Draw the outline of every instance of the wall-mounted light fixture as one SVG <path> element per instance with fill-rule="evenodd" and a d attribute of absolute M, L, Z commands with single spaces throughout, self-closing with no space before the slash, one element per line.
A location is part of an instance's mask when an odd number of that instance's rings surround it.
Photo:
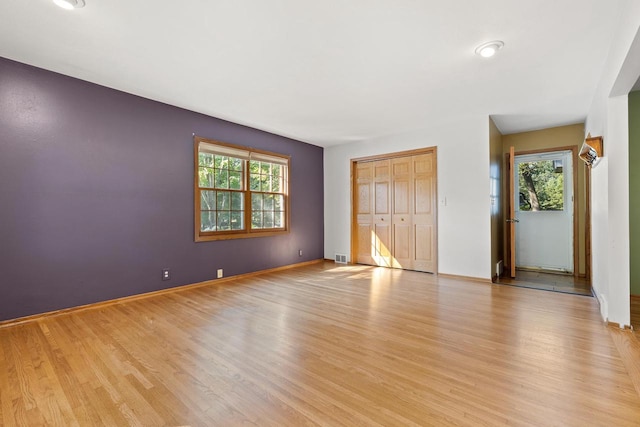
<path fill-rule="evenodd" d="M 595 167 L 599 163 L 599 159 L 603 156 L 603 139 L 601 136 L 593 137 L 589 134 L 585 140 L 580 150 L 579 154 L 579 158 L 585 162 L 589 167 Z"/>
<path fill-rule="evenodd" d="M 504 42 L 497 40 L 485 43 L 479 46 L 475 49 L 475 53 L 480 56 L 487 58 L 494 56 L 497 52 L 499 50 L 504 46 Z"/>
<path fill-rule="evenodd" d="M 62 8 L 67 10 L 71 10 L 81 8 L 85 6 L 85 1 L 83 0 L 53 0 L 54 3 L 58 6 Z"/>

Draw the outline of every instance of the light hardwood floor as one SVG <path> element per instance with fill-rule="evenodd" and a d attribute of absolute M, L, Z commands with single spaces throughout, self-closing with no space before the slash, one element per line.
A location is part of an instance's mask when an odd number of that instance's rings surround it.
<path fill-rule="evenodd" d="M 0 329 L 0 425 L 71 425 L 214 426 L 256 425 L 261 426 L 340 425 L 383 426 L 511 425 L 640 426 L 640 399 L 607 327 L 601 322 L 595 298 L 436 277 L 423 273 L 359 266 L 340 266 L 324 263 L 62 315 Z"/>

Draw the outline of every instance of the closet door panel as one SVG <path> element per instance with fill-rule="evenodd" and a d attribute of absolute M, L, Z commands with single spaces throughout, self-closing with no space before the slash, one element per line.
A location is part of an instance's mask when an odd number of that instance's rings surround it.
<path fill-rule="evenodd" d="M 375 215 L 389 215 L 389 182 L 375 182 Z"/>
<path fill-rule="evenodd" d="M 433 177 L 418 177 L 414 179 L 415 195 L 414 193 L 415 201 L 415 208 L 414 215 L 431 215 L 433 211 Z"/>
<path fill-rule="evenodd" d="M 412 198 L 413 194 L 411 177 L 412 173 L 412 157 L 401 157 L 392 160 L 393 204 L 392 214 L 393 232 L 393 257 L 394 261 L 393 266 L 397 268 L 412 269 L 413 265 L 412 261 L 413 255 L 413 235 L 411 215 L 413 202 Z"/>
<path fill-rule="evenodd" d="M 435 229 L 436 221 L 435 212 L 436 194 L 434 154 L 430 153 L 423 155 L 415 156 L 413 166 L 414 208 L 413 212 L 414 236 L 414 256 L 413 260 L 414 269 L 419 271 L 432 272 L 436 271 Z"/>
<path fill-rule="evenodd" d="M 375 224 L 374 234 L 373 238 L 375 242 L 374 265 L 380 266 L 391 267 L 393 264 L 391 250 L 391 224 Z"/>
<path fill-rule="evenodd" d="M 373 231 L 374 251 L 372 255 L 373 259 L 373 265 L 384 266 L 388 267 L 392 266 L 392 247 L 391 200 L 391 161 L 387 159 L 383 160 L 372 162 L 374 188 Z"/>
<path fill-rule="evenodd" d="M 412 269 L 412 257 L 411 252 L 412 232 L 412 228 L 410 224 L 394 224 L 394 241 L 393 266 L 397 268 Z"/>
<path fill-rule="evenodd" d="M 374 244 L 372 224 L 358 224 L 357 229 L 357 253 L 356 262 L 369 265 L 373 264 L 373 260 L 372 255 L 374 251 Z"/>
<path fill-rule="evenodd" d="M 373 219 L 373 170 L 372 163 L 357 163 L 355 167 L 356 183 L 356 193 L 354 210 L 356 214 L 355 235 L 354 237 L 356 245 L 355 252 L 356 257 L 355 262 L 358 263 L 372 265 L 374 262 L 373 256 L 375 248 L 372 243 Z"/>
<path fill-rule="evenodd" d="M 434 271 L 434 259 L 433 248 L 434 244 L 433 233 L 433 227 L 428 225 L 415 225 L 415 249 L 414 268 L 419 271 L 432 272 Z"/>

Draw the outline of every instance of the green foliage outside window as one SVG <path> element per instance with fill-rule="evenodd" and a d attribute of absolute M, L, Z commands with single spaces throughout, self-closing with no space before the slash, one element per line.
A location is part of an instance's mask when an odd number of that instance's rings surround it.
<path fill-rule="evenodd" d="M 267 162 L 255 161 L 249 161 L 251 200 L 251 224 L 254 229 L 282 228 L 284 225 L 284 195 L 280 194 L 283 188 L 284 166 Z"/>
<path fill-rule="evenodd" d="M 247 230 L 245 215 L 246 204 L 250 205 L 250 228 L 257 230 L 280 229 L 285 228 L 285 165 L 266 161 L 248 160 L 206 152 L 198 151 L 198 183 L 200 198 L 200 232 L 231 231 Z M 245 168 L 248 168 L 248 193 L 245 182 Z"/>
<path fill-rule="evenodd" d="M 201 199 L 201 231 L 219 231 L 240 230 L 244 229 L 244 204 L 242 191 L 243 187 L 243 160 L 235 158 L 207 153 L 199 153 L 199 187 L 208 189 L 200 191 Z"/>
<path fill-rule="evenodd" d="M 548 160 L 543 161 L 523 162 L 518 165 L 518 175 L 519 207 L 520 211 L 560 211 L 564 209 L 564 177 L 562 165 L 558 161 Z"/>

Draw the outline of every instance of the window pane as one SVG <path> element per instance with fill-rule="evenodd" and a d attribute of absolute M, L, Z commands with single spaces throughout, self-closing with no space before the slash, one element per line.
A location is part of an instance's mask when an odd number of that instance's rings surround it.
<path fill-rule="evenodd" d="M 281 192 L 282 186 L 282 182 L 281 178 L 275 177 L 274 177 L 272 181 L 272 191 L 275 192 Z"/>
<path fill-rule="evenodd" d="M 263 196 L 265 197 L 264 198 L 263 209 L 266 210 L 273 210 L 274 208 L 274 204 L 273 195 L 267 194 Z"/>
<path fill-rule="evenodd" d="M 238 192 L 235 192 L 231 193 L 231 210 L 237 211 L 244 210 L 244 201 L 243 194 Z"/>
<path fill-rule="evenodd" d="M 219 191 L 217 195 L 217 210 L 220 211 L 226 210 L 230 210 L 231 207 L 230 202 L 230 196 L 229 192 L 225 192 Z"/>
<path fill-rule="evenodd" d="M 213 167 L 214 157 L 212 154 L 206 153 L 199 153 L 199 165 L 204 166 Z"/>
<path fill-rule="evenodd" d="M 257 229 L 259 229 L 263 227 L 262 216 L 262 211 L 252 211 L 251 215 L 252 219 L 252 228 Z"/>
<path fill-rule="evenodd" d="M 267 175 L 263 175 L 261 176 L 262 186 L 262 191 L 265 192 L 270 192 L 272 191 L 271 180 L 271 176 Z"/>
<path fill-rule="evenodd" d="M 214 164 L 215 168 L 220 169 L 227 169 L 228 158 L 229 157 L 216 155 L 215 158 L 215 162 Z"/>
<path fill-rule="evenodd" d="M 209 231 L 216 231 L 216 211 L 209 211 L 207 212 L 201 212 L 201 225 L 200 229 L 204 232 Z"/>
<path fill-rule="evenodd" d="M 223 169 L 224 170 L 220 170 L 216 169 L 215 174 L 215 187 L 218 188 L 222 188 L 224 189 L 229 188 L 228 185 L 228 171 Z"/>
<path fill-rule="evenodd" d="M 250 177 L 250 190 L 253 191 L 259 191 L 260 189 L 260 182 L 259 175 L 253 175 L 253 173 Z"/>
<path fill-rule="evenodd" d="M 274 215 L 272 211 L 264 211 L 263 214 L 263 227 L 266 228 L 273 228 L 274 226 Z"/>
<path fill-rule="evenodd" d="M 260 164 L 260 170 L 262 174 L 270 174 L 271 172 L 271 165 L 270 163 L 262 162 Z"/>
<path fill-rule="evenodd" d="M 281 211 L 284 210 L 284 196 L 282 195 L 274 195 L 272 196 L 274 201 L 273 205 L 273 209 L 277 211 Z"/>
<path fill-rule="evenodd" d="M 562 166 L 552 160 L 542 160 L 538 161 L 518 163 L 518 187 L 519 211 L 562 211 L 564 208 L 564 178 Z"/>
<path fill-rule="evenodd" d="M 253 194 L 251 195 L 252 207 L 251 205 L 252 211 L 257 211 L 262 210 L 263 202 L 262 204 L 263 199 L 263 195 L 261 194 Z"/>
<path fill-rule="evenodd" d="M 225 230 L 229 230 L 231 229 L 230 220 L 230 212 L 226 211 L 227 212 L 223 211 L 224 212 L 218 212 L 218 220 L 217 222 L 218 230 L 222 231 Z"/>
<path fill-rule="evenodd" d="M 201 210 L 205 211 L 206 210 L 216 210 L 216 191 L 208 190 L 201 190 Z"/>
<path fill-rule="evenodd" d="M 279 228 L 283 228 L 284 226 L 284 217 L 283 212 L 274 212 L 274 227 Z"/>
<path fill-rule="evenodd" d="M 205 167 L 199 167 L 199 186 L 202 187 L 207 187 L 211 188 L 215 186 L 213 184 L 214 182 L 213 176 L 214 177 L 213 169 Z"/>
<path fill-rule="evenodd" d="M 240 230 L 244 229 L 243 219 L 244 215 L 244 211 L 232 211 L 231 214 L 231 229 L 234 230 Z"/>
<path fill-rule="evenodd" d="M 242 160 L 237 158 L 230 158 L 229 169 L 235 171 L 242 171 Z"/>
<path fill-rule="evenodd" d="M 232 171 L 230 172 L 229 173 L 229 187 L 230 189 L 241 190 L 242 188 L 242 176 L 241 172 L 238 172 Z"/>
<path fill-rule="evenodd" d="M 250 173 L 259 173 L 260 169 L 260 165 L 259 162 L 255 161 L 250 161 L 249 163 L 249 167 Z"/>

